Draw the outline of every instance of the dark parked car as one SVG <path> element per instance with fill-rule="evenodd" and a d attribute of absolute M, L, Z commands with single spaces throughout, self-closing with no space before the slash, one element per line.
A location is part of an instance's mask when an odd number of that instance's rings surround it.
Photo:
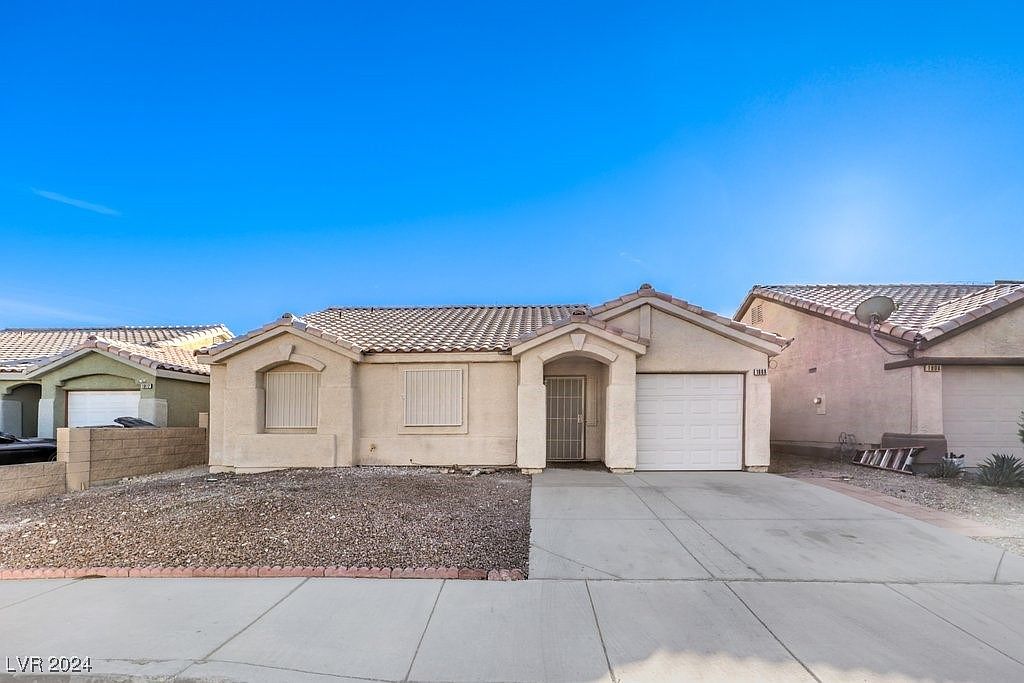
<path fill-rule="evenodd" d="M 0 465 L 50 461 L 56 460 L 56 439 L 40 438 L 20 438 L 8 433 L 0 432 Z"/>
<path fill-rule="evenodd" d="M 155 428 L 154 424 L 140 418 L 132 417 L 120 417 L 114 419 L 114 422 L 125 428 Z"/>
<path fill-rule="evenodd" d="M 56 440 L 47 438 L 20 438 L 5 432 L 0 432 L 0 465 L 51 461 L 56 460 Z M 115 425 L 103 425 L 107 427 L 140 428 L 152 428 L 156 426 L 151 423 L 136 417 L 120 417 L 114 419 Z"/>
<path fill-rule="evenodd" d="M 112 419 L 113 424 L 100 424 L 87 426 L 87 428 L 97 429 L 98 428 L 115 428 L 119 427 L 126 428 L 155 428 L 154 424 L 140 418 L 126 416 Z M 80 427 L 86 428 L 85 425 Z"/>

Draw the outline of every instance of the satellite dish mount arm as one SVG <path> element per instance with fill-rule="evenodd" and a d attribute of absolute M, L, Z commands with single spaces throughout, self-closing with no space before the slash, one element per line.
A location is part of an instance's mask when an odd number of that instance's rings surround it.
<path fill-rule="evenodd" d="M 893 351 L 885 347 L 879 339 L 876 334 L 879 324 L 879 317 L 876 315 L 872 315 L 868 324 L 869 334 L 872 340 L 884 351 L 890 355 L 896 356 L 911 357 L 913 354 L 913 348 L 907 351 Z"/>
<path fill-rule="evenodd" d="M 877 333 L 880 323 L 885 321 L 900 307 L 893 299 L 885 295 L 873 295 L 861 302 L 856 308 L 854 315 L 859 322 L 867 327 L 871 338 L 887 354 L 895 356 L 913 357 L 914 348 L 918 345 L 915 339 L 915 346 L 906 352 L 898 351 L 893 351 L 885 347 L 877 337 Z"/>

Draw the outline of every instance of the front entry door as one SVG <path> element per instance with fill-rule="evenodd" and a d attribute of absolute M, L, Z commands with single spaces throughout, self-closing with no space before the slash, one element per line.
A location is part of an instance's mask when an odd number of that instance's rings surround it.
<path fill-rule="evenodd" d="M 545 377 L 546 395 L 546 453 L 547 461 L 584 461 L 585 407 L 585 377 Z"/>

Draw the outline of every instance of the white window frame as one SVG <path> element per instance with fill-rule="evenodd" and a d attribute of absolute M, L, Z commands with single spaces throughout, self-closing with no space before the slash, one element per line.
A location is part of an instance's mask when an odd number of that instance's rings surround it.
<path fill-rule="evenodd" d="M 409 368 L 402 371 L 403 428 L 410 429 L 438 428 L 447 429 L 464 429 L 466 420 L 465 409 L 465 395 L 466 367 L 446 367 L 434 368 Z"/>
<path fill-rule="evenodd" d="M 313 371 L 271 371 L 264 373 L 265 412 L 264 419 L 264 425 L 267 430 L 288 429 L 316 429 L 318 425 L 319 397 L 319 372 Z M 297 391 L 303 388 L 307 391 L 312 387 L 311 405 L 300 411 L 299 419 L 290 424 L 284 415 L 278 416 L 272 412 L 272 402 L 276 397 L 271 393 L 283 390 Z M 298 380 L 301 375 L 304 380 L 308 380 L 305 387 L 299 387 L 297 381 L 290 387 L 276 387 L 278 380 Z"/>

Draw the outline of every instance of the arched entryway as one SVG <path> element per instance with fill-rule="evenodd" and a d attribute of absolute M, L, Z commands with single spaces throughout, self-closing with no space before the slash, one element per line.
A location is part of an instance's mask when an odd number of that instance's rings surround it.
<path fill-rule="evenodd" d="M 632 471 L 636 464 L 636 358 L 646 352 L 646 345 L 635 338 L 627 337 L 597 321 L 575 316 L 567 322 L 541 330 L 533 337 L 514 346 L 512 352 L 519 362 L 517 449 L 517 464 L 523 471 L 539 471 L 549 462 L 549 421 L 559 437 L 583 438 L 582 450 L 584 458 L 602 462 L 612 471 Z M 588 434 L 600 433 L 600 449 L 587 450 L 585 441 Z M 548 398 L 549 388 L 560 393 L 554 397 L 563 402 L 561 412 L 551 409 Z M 570 424 L 562 428 L 553 425 L 557 420 L 582 422 L 582 432 L 573 431 Z M 587 378 L 592 380 L 588 398 Z M 562 450 L 556 453 L 563 456 L 567 451 Z"/>
<path fill-rule="evenodd" d="M 597 360 L 583 356 L 566 356 L 544 364 L 544 380 L 546 399 L 546 418 L 545 422 L 546 442 L 546 464 L 566 463 L 604 462 L 605 399 L 608 371 L 607 365 Z"/>

